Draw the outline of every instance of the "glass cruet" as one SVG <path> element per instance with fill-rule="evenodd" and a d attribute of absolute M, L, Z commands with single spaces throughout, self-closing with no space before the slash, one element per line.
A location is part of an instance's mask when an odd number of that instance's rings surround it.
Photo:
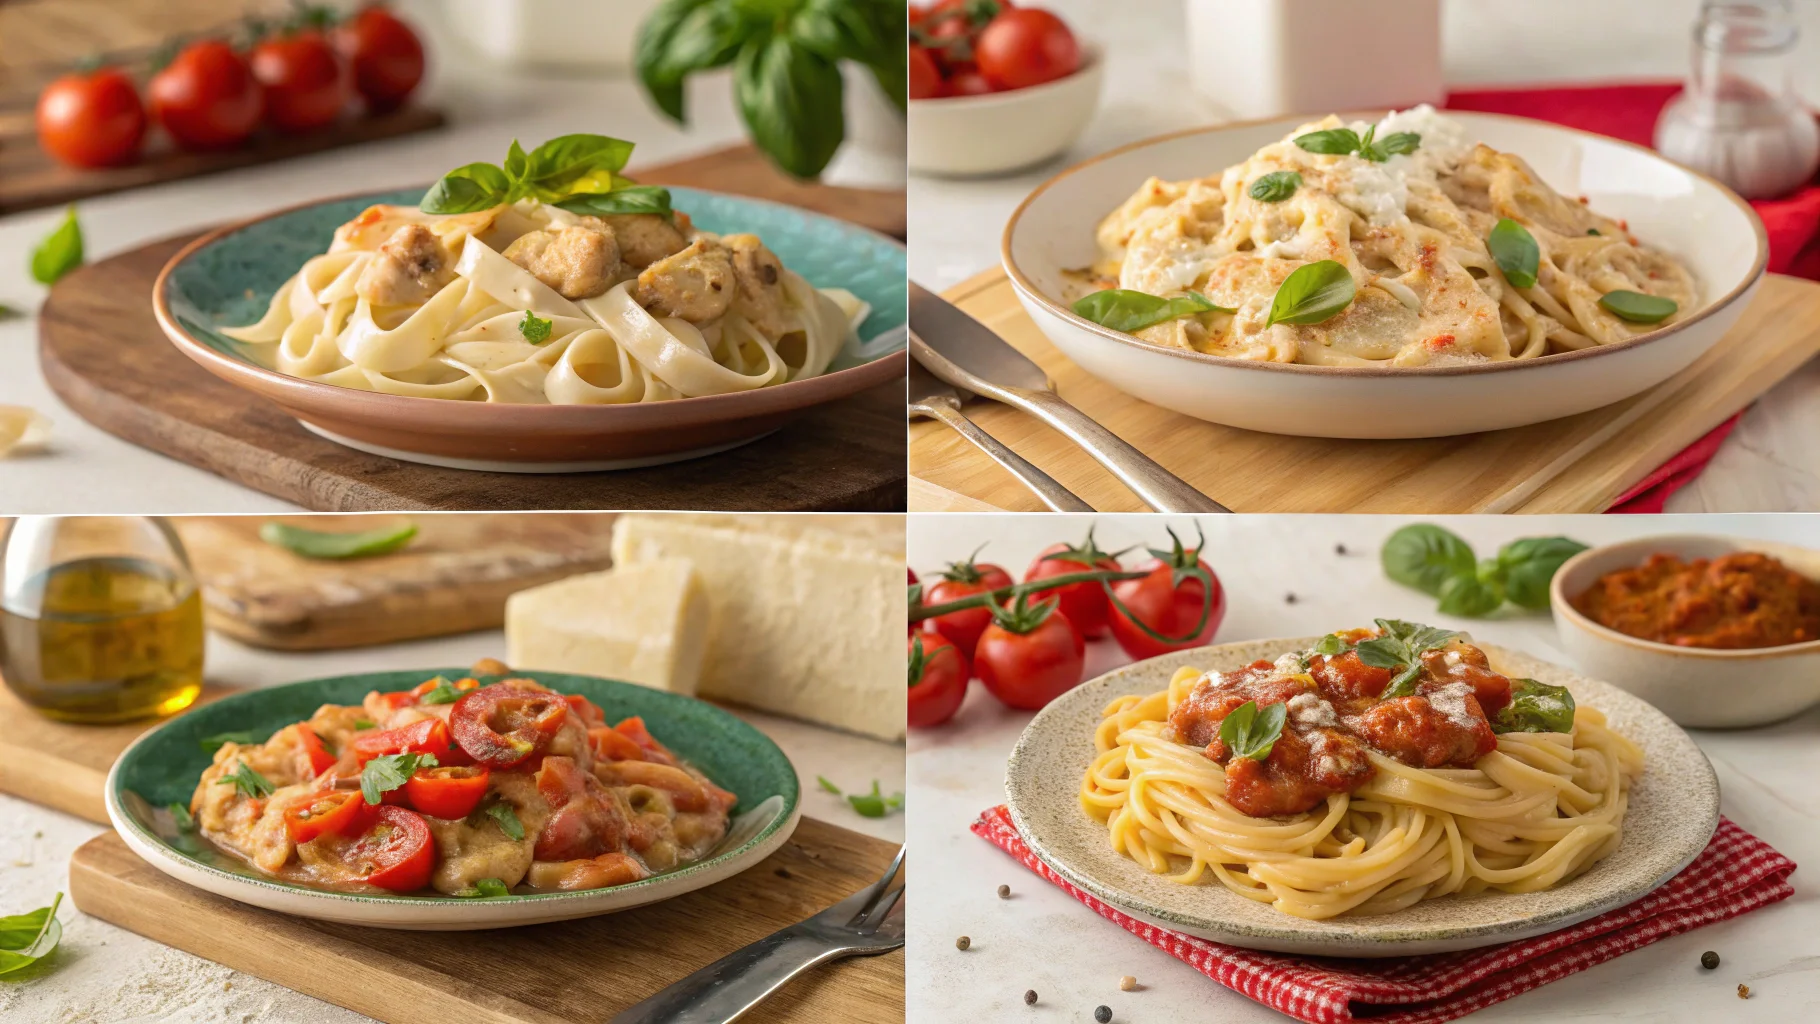
<path fill-rule="evenodd" d="M 1820 164 L 1820 127 L 1792 86 L 1793 58 L 1800 31 L 1788 0 L 1704 0 L 1693 33 L 1692 66 L 1685 89 L 1666 106 L 1656 126 L 1655 147 L 1668 158 L 1715 178 L 1747 198 L 1766 198 L 1783 195 L 1811 180 Z"/>
<path fill-rule="evenodd" d="M 180 538 L 166 521 L 157 517 L 23 516 L 13 520 L 0 545 L 0 678 L 16 697 L 52 718 L 83 723 L 110 723 L 173 713 L 193 703 L 203 686 L 204 634 L 200 592 Z"/>

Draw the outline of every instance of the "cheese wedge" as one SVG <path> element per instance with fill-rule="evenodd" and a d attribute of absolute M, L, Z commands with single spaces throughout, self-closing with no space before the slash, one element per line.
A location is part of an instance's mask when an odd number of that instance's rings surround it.
<path fill-rule="evenodd" d="M 612 553 L 617 565 L 628 566 L 681 557 L 696 565 L 713 611 L 714 627 L 699 694 L 889 740 L 905 736 L 904 641 L 907 613 L 903 595 L 905 558 L 903 518 L 895 515 L 751 515 L 675 513 L 628 513 L 615 520 Z"/>
<path fill-rule="evenodd" d="M 606 571 L 577 575 L 510 595 L 505 608 L 508 663 L 516 668 L 570 672 L 614 679 L 691 696 L 696 694 L 711 630 L 711 607 L 694 566 L 685 559 L 665 558 L 617 566 Z"/>

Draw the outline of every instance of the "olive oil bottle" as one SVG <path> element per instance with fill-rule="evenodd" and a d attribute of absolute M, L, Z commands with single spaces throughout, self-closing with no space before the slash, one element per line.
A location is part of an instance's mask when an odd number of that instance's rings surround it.
<path fill-rule="evenodd" d="M 4 594 L 0 594 L 0 677 L 17 697 L 55 719 L 86 723 L 107 723 L 172 713 L 190 705 L 199 694 L 203 678 L 204 630 L 200 594 L 174 532 L 159 520 L 130 521 L 115 529 L 98 520 L 25 517 L 15 522 L 5 549 Z"/>

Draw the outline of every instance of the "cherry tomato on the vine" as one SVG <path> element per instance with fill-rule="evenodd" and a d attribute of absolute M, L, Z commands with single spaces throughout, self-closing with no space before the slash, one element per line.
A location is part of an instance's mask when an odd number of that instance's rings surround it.
<path fill-rule="evenodd" d="M 132 80 L 119 68 L 106 67 L 87 73 L 69 74 L 54 81 L 39 95 L 35 115 L 37 135 L 42 148 L 63 163 L 83 168 L 98 168 L 131 162 L 139 153 L 146 127 L 146 113 Z"/>
<path fill-rule="evenodd" d="M 974 45 L 974 59 L 985 78 L 998 90 L 1021 89 L 1050 82 L 1072 74 L 1080 67 L 1080 49 L 1074 35 L 1060 18 L 1045 10 L 1025 8 L 1005 10 L 993 19 L 980 33 Z"/>
<path fill-rule="evenodd" d="M 1217 577 L 1199 557 L 1200 547 L 1186 550 L 1171 530 L 1172 551 L 1150 550 L 1155 560 L 1147 565 L 1148 576 L 1119 582 L 1111 589 L 1125 610 L 1113 605 L 1108 619 L 1112 635 L 1127 654 L 1139 660 L 1207 644 L 1216 632 L 1226 610 L 1223 590 Z M 1170 639 L 1159 640 L 1152 632 Z"/>
<path fill-rule="evenodd" d="M 951 563 L 936 582 L 926 587 L 923 604 L 933 606 L 1011 586 L 1014 580 L 1004 568 L 990 563 L 977 563 L 970 558 L 961 562 Z M 987 606 L 963 609 L 926 620 L 926 627 L 944 636 L 964 652 L 973 650 L 992 619 L 993 612 Z"/>
<path fill-rule="evenodd" d="M 1078 582 L 1038 592 L 1040 597 L 1055 596 L 1059 598 L 1059 609 L 1085 638 L 1094 638 L 1106 635 L 1109 603 L 1103 585 L 1098 582 Z M 1045 549 L 1025 572 L 1024 581 L 1029 582 L 1055 576 L 1097 570 L 1117 570 L 1121 567 L 1111 555 L 1097 548 L 1090 530 L 1084 542 L 1078 546 L 1058 542 Z"/>
<path fill-rule="evenodd" d="M 908 725 L 919 728 L 934 726 L 950 720 L 962 703 L 966 694 L 970 673 L 966 656 L 945 637 L 936 633 L 911 634 L 908 643 Z"/>
<path fill-rule="evenodd" d="M 373 110 L 384 111 L 400 106 L 422 79 L 425 63 L 422 43 L 411 27 L 383 7 L 369 6 L 335 27 L 333 34 L 333 43 L 351 66 L 355 88 Z"/>
<path fill-rule="evenodd" d="M 1057 610 L 1054 598 L 1033 606 L 1028 603 L 1029 594 L 1020 594 L 1009 608 L 995 608 L 992 622 L 980 637 L 973 666 L 983 685 L 1010 708 L 1037 710 L 1080 683 L 1084 667 L 1084 641 L 1064 614 Z"/>
<path fill-rule="evenodd" d="M 347 61 L 332 47 L 322 33 L 314 29 L 303 29 L 263 40 L 252 50 L 250 63 L 255 76 L 264 88 L 266 117 L 273 126 L 287 133 L 305 132 L 327 126 L 337 119 L 352 94 L 352 75 Z"/>
<path fill-rule="evenodd" d="M 908 96 L 913 99 L 925 99 L 936 98 L 946 94 L 947 85 L 943 78 L 939 63 L 929 49 L 919 45 L 911 44 L 908 49 Z"/>
<path fill-rule="evenodd" d="M 147 95 L 152 115 L 180 147 L 192 150 L 230 149 L 248 138 L 259 123 L 263 106 L 262 89 L 246 60 L 229 45 L 218 40 L 205 40 L 189 44 L 148 82 Z"/>

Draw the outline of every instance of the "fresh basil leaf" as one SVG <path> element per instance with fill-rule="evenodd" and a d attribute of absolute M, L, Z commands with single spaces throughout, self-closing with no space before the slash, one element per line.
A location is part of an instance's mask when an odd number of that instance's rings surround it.
<path fill-rule="evenodd" d="M 283 548 L 301 557 L 322 560 L 336 560 L 366 557 L 393 552 L 406 544 L 417 534 L 417 527 L 413 524 L 348 533 L 335 533 L 312 530 L 274 521 L 262 525 L 258 534 L 266 543 Z"/>
<path fill-rule="evenodd" d="M 1437 597 L 1448 578 L 1473 573 L 1476 558 L 1470 546 L 1457 535 L 1435 524 L 1415 523 L 1399 528 L 1386 541 L 1379 556 L 1385 575 L 1394 581 Z"/>
<path fill-rule="evenodd" d="M 1398 639 L 1387 635 L 1359 642 L 1355 649 L 1360 660 L 1367 666 L 1386 669 L 1401 669 L 1408 664 L 1408 650 Z"/>
<path fill-rule="evenodd" d="M 242 745 L 258 742 L 254 733 L 246 730 L 222 733 L 200 738 L 198 743 L 202 751 L 211 755 L 223 745 L 230 742 Z"/>
<path fill-rule="evenodd" d="M 50 905 L 23 914 L 0 917 L 0 976 L 28 966 L 48 955 L 57 947 L 61 938 L 61 926 L 56 916 L 63 894 L 58 891 Z"/>
<path fill-rule="evenodd" d="M 1521 289 L 1533 288 L 1536 284 L 1539 267 L 1539 247 L 1533 235 L 1519 223 L 1509 218 L 1503 218 L 1495 225 L 1487 239 L 1489 251 L 1506 278 L 1514 287 Z"/>
<path fill-rule="evenodd" d="M 84 262 L 84 239 L 76 214 L 76 207 L 72 205 L 67 208 L 65 217 L 53 231 L 33 250 L 30 260 L 31 276 L 41 284 L 51 285 Z"/>
<path fill-rule="evenodd" d="M 508 153 L 502 165 L 504 174 L 514 185 L 527 181 L 528 157 L 516 138 L 509 144 Z"/>
<path fill-rule="evenodd" d="M 377 723 L 370 719 L 362 718 L 356 720 L 353 725 L 354 730 L 358 731 L 376 728 Z"/>
<path fill-rule="evenodd" d="M 907 49 L 900 49 L 892 60 L 872 65 L 870 69 L 881 90 L 890 98 L 901 113 L 907 111 L 908 88 Z"/>
<path fill-rule="evenodd" d="M 1586 233 L 1589 236 L 1601 236 L 1601 232 L 1595 228 L 1589 228 Z"/>
<path fill-rule="evenodd" d="M 275 790 L 274 785 L 267 779 L 244 761 L 238 761 L 234 771 L 216 780 L 216 785 L 233 785 L 244 796 L 255 799 L 261 798 L 271 795 Z"/>
<path fill-rule="evenodd" d="M 503 834 L 514 842 L 522 841 L 526 834 L 523 826 L 511 805 L 502 802 L 493 804 L 484 812 L 498 824 Z"/>
<path fill-rule="evenodd" d="M 1286 704 L 1278 703 L 1260 709 L 1254 701 L 1247 701 L 1228 714 L 1221 722 L 1219 737 L 1233 758 L 1245 758 L 1260 762 L 1267 759 L 1286 722 Z"/>
<path fill-rule="evenodd" d="M 735 99 L 753 142 L 787 173 L 799 179 L 815 179 L 827 165 L 844 139 L 843 86 L 840 71 L 833 62 L 796 43 L 787 36 L 774 34 L 749 40 L 741 49 L 735 65 Z"/>
<path fill-rule="evenodd" d="M 842 790 L 825 777 L 818 775 L 817 780 L 820 788 L 827 792 L 837 796 L 842 795 Z"/>
<path fill-rule="evenodd" d="M 903 6 L 865 3 L 852 0 L 805 0 L 791 20 L 790 32 L 799 44 L 831 60 L 852 60 L 869 66 L 881 63 L 895 51 L 901 53 L 904 49 L 905 34 L 900 24 L 893 33 L 893 27 L 884 23 L 887 19 L 875 19 L 873 12 L 882 8 Z"/>
<path fill-rule="evenodd" d="M 1360 149 L 1360 155 L 1369 161 L 1381 163 L 1396 155 L 1406 155 L 1418 150 L 1420 142 L 1420 135 L 1415 133 L 1403 132 L 1391 134 L 1380 140 L 1371 139 L 1363 140 Z M 1375 135 L 1375 125 L 1370 134 Z"/>
<path fill-rule="evenodd" d="M 1458 632 L 1428 625 L 1400 620 L 1375 619 L 1374 624 L 1383 632 L 1398 639 L 1416 656 L 1426 651 L 1444 646 L 1463 635 Z"/>
<path fill-rule="evenodd" d="M 428 190 L 418 205 L 423 212 L 434 214 L 458 214 L 490 209 L 506 202 L 512 183 L 504 171 L 492 164 L 478 162 L 465 165 L 447 173 Z"/>
<path fill-rule="evenodd" d="M 1084 318 L 1114 330 L 1129 333 L 1180 317 L 1207 312 L 1233 312 L 1235 310 L 1219 306 L 1201 294 L 1191 291 L 1183 296 L 1167 299 L 1134 290 L 1108 289 L 1087 295 L 1073 303 L 1072 309 Z"/>
<path fill-rule="evenodd" d="M 361 790 L 366 803 L 373 806 L 381 803 L 382 794 L 402 787 L 416 770 L 438 766 L 439 762 L 433 754 L 413 752 L 378 756 L 368 760 L 361 770 L 360 779 Z"/>
<path fill-rule="evenodd" d="M 441 676 L 436 676 L 432 681 L 438 684 L 419 698 L 419 703 L 423 705 L 436 705 L 452 703 L 459 699 L 463 695 L 463 691 L 459 690 L 448 680 Z"/>
<path fill-rule="evenodd" d="M 1302 177 L 1297 171 L 1273 171 L 1261 176 L 1250 185 L 1248 192 L 1251 198 L 1263 202 L 1275 203 L 1284 201 L 1292 197 L 1302 183 Z"/>
<path fill-rule="evenodd" d="M 1294 142 L 1297 146 L 1308 152 L 1327 155 L 1342 155 L 1357 152 L 1361 146 L 1361 138 L 1351 128 L 1335 128 L 1308 133 L 1295 137 Z"/>
<path fill-rule="evenodd" d="M 869 794 L 857 794 L 846 796 L 847 800 L 857 814 L 870 818 L 883 818 L 893 810 L 902 807 L 902 793 L 888 799 L 882 795 L 879 782 L 874 780 Z"/>
<path fill-rule="evenodd" d="M 1566 560 L 1587 549 L 1586 545 L 1569 538 L 1556 536 L 1520 539 L 1504 546 L 1500 551 L 1497 559 L 1507 599 L 1521 607 L 1534 610 L 1548 609 L 1550 584 L 1554 575 Z"/>
<path fill-rule="evenodd" d="M 484 878 L 475 881 L 473 885 L 458 891 L 453 895 L 462 898 L 495 898 L 509 895 L 509 889 L 500 878 Z"/>
<path fill-rule="evenodd" d="M 692 73 L 731 64 L 759 19 L 747 20 L 735 5 L 716 0 L 665 0 L 638 26 L 634 65 L 647 94 L 663 113 L 679 123 L 686 122 L 684 79 Z"/>
<path fill-rule="evenodd" d="M 1278 289 L 1266 322 L 1266 327 L 1281 323 L 1304 325 L 1321 323 L 1344 311 L 1352 302 L 1356 293 L 1356 285 L 1349 270 L 1337 261 L 1323 260 L 1303 265 L 1292 272 Z"/>
<path fill-rule="evenodd" d="M 584 215 L 607 216 L 625 214 L 651 214 L 669 217 L 674 216 L 668 189 L 656 186 L 630 186 L 603 193 L 574 195 L 558 201 L 555 205 L 571 212 Z"/>
<path fill-rule="evenodd" d="M 1617 290 L 1605 294 L 1598 300 L 1601 306 L 1618 317 L 1630 322 L 1649 324 L 1657 323 L 1674 314 L 1678 308 L 1677 303 L 1670 299 L 1627 290 Z"/>
<path fill-rule="evenodd" d="M 1353 644 L 1335 632 L 1321 638 L 1312 649 L 1312 653 L 1332 657 L 1344 654 L 1353 649 Z"/>
<path fill-rule="evenodd" d="M 1481 618 L 1491 615 L 1503 604 L 1505 596 L 1503 589 L 1493 581 L 1484 580 L 1475 574 L 1448 577 L 1440 590 L 1438 610 L 1444 614 L 1470 618 Z"/>
<path fill-rule="evenodd" d="M 541 344 L 549 340 L 552 331 L 553 319 L 541 318 L 537 317 L 532 311 L 526 310 L 518 326 L 520 333 L 524 340 L 534 345 Z"/>
<path fill-rule="evenodd" d="M 1566 687 L 1543 684 L 1531 678 L 1512 679 L 1512 699 L 1510 704 L 1500 710 L 1490 723 L 1494 733 L 1521 732 L 1567 733 L 1573 729 L 1576 706 L 1571 694 Z"/>
<path fill-rule="evenodd" d="M 168 805 L 168 809 L 172 816 L 178 829 L 186 832 L 195 830 L 196 824 L 192 813 L 184 804 L 174 802 Z"/>
<path fill-rule="evenodd" d="M 534 149 L 526 160 L 526 168 L 520 177 L 533 188 L 540 198 L 559 199 L 570 194 L 604 192 L 612 187 L 612 175 L 625 167 L 634 149 L 634 143 L 597 134 L 571 134 L 550 139 Z"/>

